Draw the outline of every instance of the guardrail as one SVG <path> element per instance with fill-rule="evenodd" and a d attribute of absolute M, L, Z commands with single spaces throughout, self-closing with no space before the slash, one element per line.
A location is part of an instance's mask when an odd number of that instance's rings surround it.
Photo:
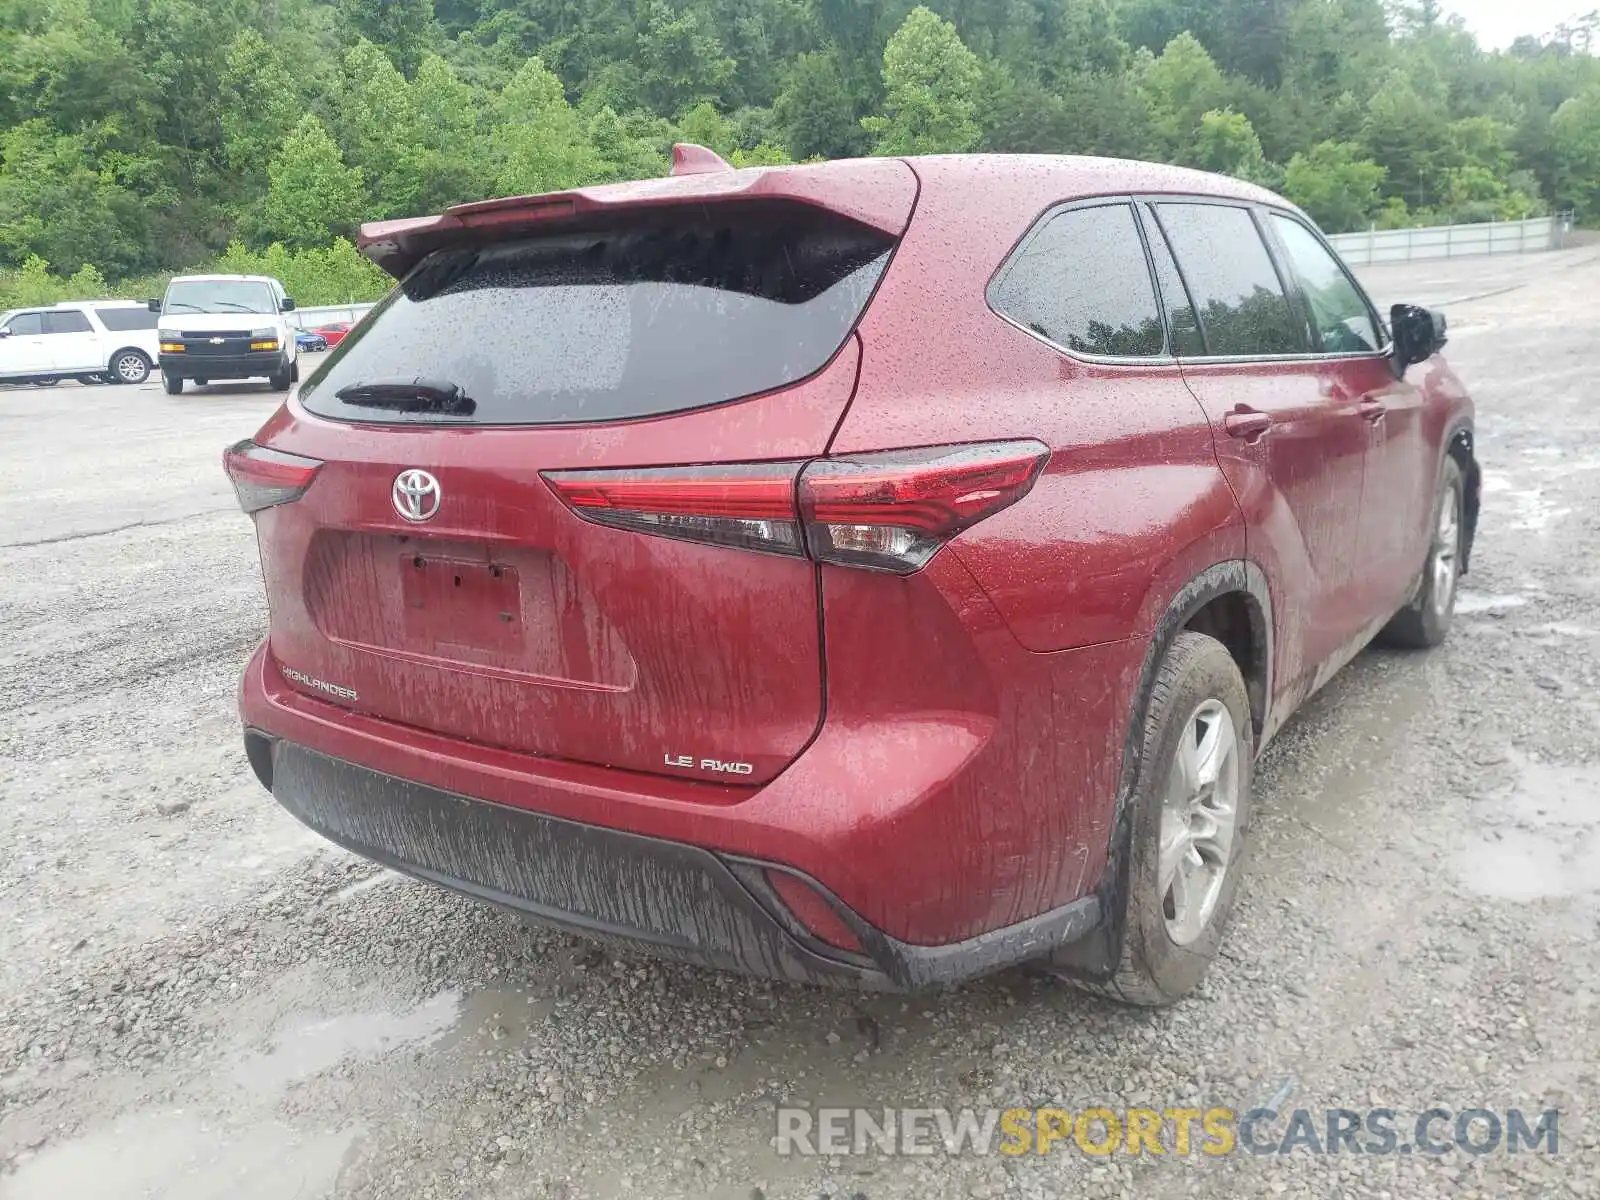
<path fill-rule="evenodd" d="M 299 329 L 307 329 L 322 325 L 341 321 L 356 322 L 375 306 L 369 302 L 343 305 L 303 307 L 295 309 L 289 318 Z"/>
<path fill-rule="evenodd" d="M 1518 221 L 1370 231 L 1335 235 L 1328 240 L 1351 265 L 1369 265 L 1481 255 L 1536 252 L 1561 248 L 1573 226 L 1573 213 Z"/>

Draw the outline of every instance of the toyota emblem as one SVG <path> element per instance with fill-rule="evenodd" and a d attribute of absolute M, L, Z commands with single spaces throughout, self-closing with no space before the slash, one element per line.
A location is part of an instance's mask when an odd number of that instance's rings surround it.
<path fill-rule="evenodd" d="M 395 509 L 404 520 L 420 523 L 429 520 L 437 514 L 441 500 L 441 489 L 437 479 L 428 472 L 420 469 L 409 469 L 402 472 L 395 478 L 392 490 L 392 498 Z"/>

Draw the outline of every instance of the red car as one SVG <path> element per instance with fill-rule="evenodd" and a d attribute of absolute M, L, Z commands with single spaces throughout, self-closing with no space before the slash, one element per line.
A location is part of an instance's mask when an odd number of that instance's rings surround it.
<path fill-rule="evenodd" d="M 330 349 L 340 344 L 352 328 L 352 322 L 338 321 L 315 327 L 309 331 L 322 337 Z"/>
<path fill-rule="evenodd" d="M 335 842 L 399 870 L 545 921 L 672 957 L 771 976 L 913 990 L 1028 962 L 1136 1004 L 1167 1004 L 1193 989 L 1216 952 L 1245 859 L 1253 760 L 1297 707 L 1375 636 L 1419 648 L 1445 638 L 1479 511 L 1471 400 L 1441 357 L 1443 318 L 1397 305 L 1390 330 L 1309 219 L 1276 195 L 1233 180 L 1163 166 L 1072 158 L 936 157 L 729 171 L 706 153 L 680 149 L 674 178 L 462 205 L 439 216 L 367 226 L 362 248 L 401 283 L 226 465 L 257 530 L 271 612 L 270 637 L 248 665 L 240 697 L 249 762 L 283 807 Z"/>

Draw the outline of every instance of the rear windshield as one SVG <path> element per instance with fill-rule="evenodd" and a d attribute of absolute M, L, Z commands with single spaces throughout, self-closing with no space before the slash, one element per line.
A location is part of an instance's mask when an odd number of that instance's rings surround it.
<path fill-rule="evenodd" d="M 808 206 L 781 205 L 721 214 L 709 208 L 650 218 L 649 224 L 580 233 L 559 232 L 481 247 L 436 251 L 347 336 L 301 390 L 301 401 L 311 412 L 351 421 L 542 425 L 598 422 L 660 415 L 713 405 L 790 384 L 816 372 L 831 358 L 860 317 L 895 243 L 889 235 Z M 420 381 L 455 391 L 472 402 L 440 410 L 371 401 L 373 386 Z M 369 390 L 342 401 L 336 393 L 364 386 Z"/>

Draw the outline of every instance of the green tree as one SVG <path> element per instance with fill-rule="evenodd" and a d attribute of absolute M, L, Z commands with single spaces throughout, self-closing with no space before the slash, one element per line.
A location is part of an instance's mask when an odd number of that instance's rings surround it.
<path fill-rule="evenodd" d="M 419 119 L 413 89 L 383 50 L 372 43 L 361 39 L 344 54 L 341 93 L 342 142 L 351 164 L 361 169 L 371 188 L 374 215 L 387 217 L 419 214 L 425 183 L 425 131 Z"/>
<path fill-rule="evenodd" d="M 1248 118 L 1230 109 L 1211 111 L 1203 114 L 1190 164 L 1203 169 L 1262 184 L 1274 182 L 1257 135 Z"/>
<path fill-rule="evenodd" d="M 1285 196 L 1303 209 L 1324 229 L 1333 233 L 1346 232 L 1364 228 L 1380 207 L 1380 189 L 1385 176 L 1384 168 L 1363 156 L 1363 149 L 1354 143 L 1329 141 L 1320 143 L 1292 157 L 1285 171 L 1283 190 Z"/>
<path fill-rule="evenodd" d="M 789 165 L 794 161 L 784 148 L 763 142 L 750 149 L 736 148 L 729 157 L 730 164 L 737 168 Z"/>
<path fill-rule="evenodd" d="M 220 118 L 227 160 L 231 167 L 253 183 L 247 185 L 252 193 L 263 190 L 267 162 L 297 122 L 303 109 L 291 77 L 278 52 L 255 28 L 244 28 L 230 42 L 222 73 Z"/>
<path fill-rule="evenodd" d="M 1551 136 L 1555 165 L 1555 184 L 1557 203 L 1575 208 L 1581 220 L 1590 223 L 1600 221 L 1600 86 L 1595 86 L 1563 103 L 1551 118 Z"/>
<path fill-rule="evenodd" d="M 841 65 L 837 50 L 801 53 L 790 66 L 773 106 L 774 120 L 791 152 L 800 158 L 821 157 L 852 157 L 865 151 L 868 141 L 859 121 L 857 102 Z"/>
<path fill-rule="evenodd" d="M 1168 42 L 1159 57 L 1143 59 L 1136 63 L 1140 89 L 1150 112 L 1156 147 L 1161 156 L 1172 159 L 1191 153 L 1204 114 L 1227 106 L 1228 90 L 1225 78 L 1203 45 L 1191 34 L 1183 33 Z"/>
<path fill-rule="evenodd" d="M 360 169 L 345 165 L 336 143 L 314 114 L 304 115 L 269 166 L 269 184 L 260 219 L 265 235 L 295 248 L 326 245 L 334 234 L 348 231 L 362 219 L 367 202 Z"/>
<path fill-rule="evenodd" d="M 110 149 L 93 134 L 59 134 L 42 118 L 21 123 L 0 135 L 0 255 L 17 264 L 35 255 L 70 273 L 93 260 L 118 276 L 151 265 L 147 215 L 134 184 L 139 183 L 144 165 Z"/>
<path fill-rule="evenodd" d="M 350 43 L 365 41 L 382 48 L 398 69 L 409 75 L 419 66 L 431 35 L 430 28 L 434 17 L 432 0 L 338 0 L 338 23 L 342 39 Z"/>
<path fill-rule="evenodd" d="M 494 164 L 494 187 L 498 194 L 530 194 L 566 189 L 594 181 L 603 175 L 603 163 L 580 116 L 568 104 L 560 81 L 538 57 L 527 60 L 501 93 L 495 112 L 497 123 L 490 136 L 491 159 Z"/>
<path fill-rule="evenodd" d="M 610 106 L 602 106 L 588 121 L 586 131 L 594 156 L 593 182 L 611 182 L 656 177 L 665 173 L 668 165 L 666 157 L 646 138 L 638 136 Z"/>
<path fill-rule="evenodd" d="M 702 145 L 727 158 L 740 148 L 733 124 L 708 102 L 702 102 L 683 113 L 679 120 L 676 140 Z"/>
<path fill-rule="evenodd" d="M 726 54 L 698 6 L 676 9 L 664 0 L 642 0 L 634 70 L 637 74 L 639 97 L 656 112 L 676 112 L 700 102 L 716 98 L 738 65 Z"/>
<path fill-rule="evenodd" d="M 862 119 L 862 127 L 877 138 L 874 152 L 881 155 L 918 154 L 967 151 L 976 145 L 982 133 L 975 119 L 982 70 L 977 56 L 963 44 L 954 25 L 939 18 L 925 6 L 917 6 L 887 43 L 883 57 L 884 114 Z"/>
<path fill-rule="evenodd" d="M 1360 137 L 1368 156 L 1386 169 L 1386 183 L 1390 193 L 1401 197 L 1414 209 L 1436 203 L 1442 190 L 1443 173 L 1452 158 L 1448 148 L 1449 124 L 1441 97 L 1424 96 L 1411 75 L 1396 69 L 1369 99 Z"/>
<path fill-rule="evenodd" d="M 420 182 L 414 204 L 419 212 L 433 212 L 463 201 L 484 198 L 493 187 L 493 175 L 487 168 L 490 153 L 487 141 L 479 132 L 481 94 L 459 78 L 446 60 L 430 54 L 423 60 L 410 86 L 411 107 L 415 115 L 419 154 L 415 165 Z"/>

